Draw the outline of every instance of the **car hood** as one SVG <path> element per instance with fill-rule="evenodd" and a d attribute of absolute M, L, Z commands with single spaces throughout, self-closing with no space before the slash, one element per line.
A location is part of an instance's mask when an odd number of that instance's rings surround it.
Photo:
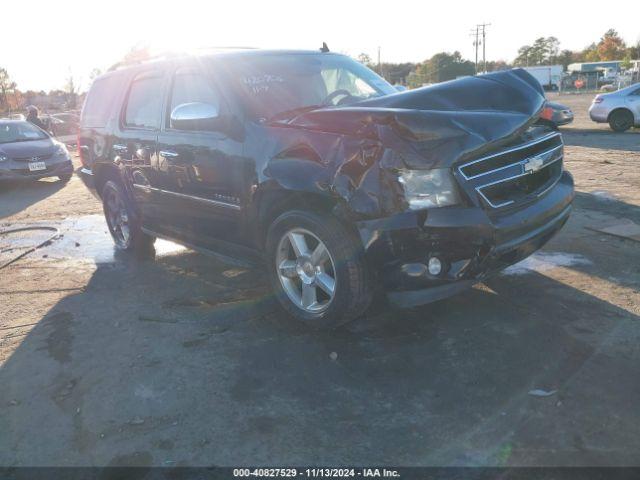
<path fill-rule="evenodd" d="M 544 93 L 540 84 L 522 68 L 479 76 L 470 77 L 363 101 L 343 107 L 315 109 L 275 123 L 281 126 L 326 132 L 379 140 L 383 142 L 390 137 L 390 132 L 413 145 L 419 154 L 404 158 L 405 166 L 411 168 L 431 168 L 449 166 L 463 157 L 479 153 L 522 133 L 528 126 L 536 120 L 545 103 Z"/>
<path fill-rule="evenodd" d="M 52 155 L 56 149 L 56 144 L 49 138 L 45 139 L 21 142 L 17 142 L 0 144 L 0 154 L 5 155 L 10 158 L 22 158 Z"/>

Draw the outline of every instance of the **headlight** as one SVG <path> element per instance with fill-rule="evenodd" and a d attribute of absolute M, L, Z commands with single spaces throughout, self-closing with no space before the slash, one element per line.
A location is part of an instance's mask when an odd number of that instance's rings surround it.
<path fill-rule="evenodd" d="M 3 162 L 8 160 L 8 157 L 4 155 L 1 155 L 0 153 L 0 162 Z"/>
<path fill-rule="evenodd" d="M 69 156 L 69 153 L 65 145 L 63 144 L 58 144 L 57 147 L 57 151 L 56 149 L 55 155 L 60 155 Z"/>
<path fill-rule="evenodd" d="M 459 204 L 460 200 L 452 175 L 449 169 L 434 169 L 430 170 L 404 170 L 399 172 L 399 181 L 403 185 L 406 199 L 411 210 L 416 210 L 428 208 L 434 208 Z"/>

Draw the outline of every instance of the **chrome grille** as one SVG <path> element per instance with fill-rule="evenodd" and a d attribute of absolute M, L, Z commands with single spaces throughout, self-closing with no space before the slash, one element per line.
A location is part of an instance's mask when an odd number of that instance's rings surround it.
<path fill-rule="evenodd" d="M 559 133 L 555 132 L 544 136 L 471 161 L 458 166 L 458 171 L 467 185 L 476 191 L 479 197 L 491 208 L 500 208 L 518 203 L 534 196 L 540 196 L 550 189 L 559 179 L 562 173 L 563 147 L 562 137 Z"/>

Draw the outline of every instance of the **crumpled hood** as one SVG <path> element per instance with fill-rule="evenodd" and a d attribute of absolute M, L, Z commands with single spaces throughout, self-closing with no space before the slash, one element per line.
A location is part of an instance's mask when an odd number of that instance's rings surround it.
<path fill-rule="evenodd" d="M 286 121 L 287 126 L 319 131 L 379 139 L 384 142 L 389 130 L 414 146 L 419 155 L 408 156 L 404 161 L 408 168 L 431 168 L 449 166 L 460 159 L 492 148 L 498 143 L 508 140 L 519 134 L 536 120 L 545 102 L 544 93 L 540 85 L 532 76 L 522 69 L 513 70 L 466 78 L 359 102 L 349 106 L 314 110 L 304 113 Z"/>
<path fill-rule="evenodd" d="M 47 156 L 53 154 L 56 150 L 56 146 L 50 138 L 30 141 L 0 144 L 0 154 L 5 155 L 10 158 L 23 158 L 41 156 Z"/>

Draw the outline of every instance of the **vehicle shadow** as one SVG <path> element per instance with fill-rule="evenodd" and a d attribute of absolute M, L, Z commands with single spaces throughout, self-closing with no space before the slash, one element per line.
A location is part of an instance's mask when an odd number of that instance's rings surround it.
<path fill-rule="evenodd" d="M 610 130 L 596 129 L 562 128 L 560 130 L 562 134 L 565 145 L 570 146 L 576 146 L 609 150 L 634 151 L 640 151 L 640 129 L 633 129 L 623 133 L 617 133 Z"/>
<path fill-rule="evenodd" d="M 57 192 L 65 186 L 64 182 L 57 180 L 46 179 L 38 181 L 28 181 L 24 180 L 14 181 L 0 181 L 0 219 L 5 218 L 17 213 Z"/>
<path fill-rule="evenodd" d="M 118 256 L 115 262 L 98 265 L 86 287 L 59 300 L 30 330 L 0 368 L 0 465 L 441 465 L 608 465 L 637 463 L 639 417 L 634 407 L 640 399 L 636 378 L 640 378 L 639 352 L 626 342 L 625 328 L 640 321 L 636 314 L 540 274 L 494 278 L 488 285 L 422 308 L 402 311 L 379 307 L 354 324 L 332 331 L 316 331 L 287 319 L 276 306 L 261 272 L 226 267 L 211 259 L 188 251 L 147 261 Z M 552 392 L 547 398 L 527 394 L 532 388 Z M 49 287 L 44 280 L 32 294 Z M 62 263 L 58 268 L 79 268 Z"/>
<path fill-rule="evenodd" d="M 608 215 L 612 215 L 616 217 L 622 217 L 630 219 L 637 223 L 640 223 L 640 206 L 618 200 L 613 197 L 603 197 L 590 193 L 575 191 L 574 208 L 577 210 L 594 210 Z"/>

